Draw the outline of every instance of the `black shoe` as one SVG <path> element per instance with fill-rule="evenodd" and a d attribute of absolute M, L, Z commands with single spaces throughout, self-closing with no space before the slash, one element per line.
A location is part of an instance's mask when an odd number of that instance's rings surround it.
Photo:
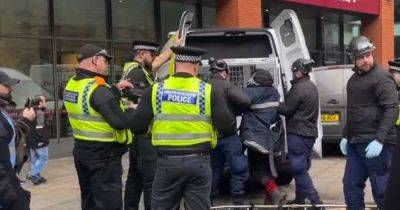
<path fill-rule="evenodd" d="M 48 182 L 46 181 L 48 180 L 43 177 L 29 176 L 29 180 L 35 185 L 37 185 L 42 184 Z"/>

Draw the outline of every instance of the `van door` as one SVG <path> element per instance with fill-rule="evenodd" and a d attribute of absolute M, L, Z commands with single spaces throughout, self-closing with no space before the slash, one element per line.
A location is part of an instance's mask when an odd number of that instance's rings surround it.
<path fill-rule="evenodd" d="M 278 53 L 279 60 L 281 68 L 281 73 L 282 81 L 284 84 L 284 89 L 289 90 L 291 86 L 292 75 L 291 68 L 292 63 L 299 58 L 303 58 L 308 59 L 310 58 L 309 52 L 306 44 L 303 32 L 296 13 L 292 10 L 283 10 L 280 14 L 271 24 L 272 29 L 275 42 Z M 313 149 L 322 157 L 322 147 L 321 143 L 322 135 L 322 127 L 321 122 L 320 115 L 319 113 L 318 122 L 318 137 Z M 315 83 L 315 77 L 312 73 L 310 76 L 312 81 Z"/>

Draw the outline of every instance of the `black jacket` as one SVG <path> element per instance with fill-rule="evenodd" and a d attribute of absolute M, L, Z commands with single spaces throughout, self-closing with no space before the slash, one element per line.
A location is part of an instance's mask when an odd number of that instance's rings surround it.
<path fill-rule="evenodd" d="M 147 133 L 154 117 L 152 106 L 152 100 L 151 96 L 152 92 L 152 87 L 145 90 L 139 104 L 137 108 L 134 112 L 129 113 L 129 119 L 141 119 L 139 120 L 133 120 L 128 123 L 135 134 L 142 134 Z M 212 87 L 211 94 L 211 114 L 212 122 L 215 128 L 219 133 L 225 134 L 231 132 L 231 125 L 227 123 L 235 120 L 234 118 L 227 108 L 225 103 L 223 103 L 221 99 L 222 97 L 221 93 L 217 91 L 214 87 Z M 195 145 L 188 147 L 156 147 L 156 152 L 163 154 L 171 154 L 175 155 L 180 154 L 191 154 L 195 153 L 208 151 L 211 149 L 211 145 L 208 143 L 202 143 L 204 144 Z M 193 76 L 187 73 L 177 73 L 173 76 L 188 78 Z"/>
<path fill-rule="evenodd" d="M 287 132 L 293 134 L 305 137 L 310 137 L 314 138 L 318 137 L 317 123 L 319 111 L 319 105 L 318 92 L 315 84 L 311 81 L 309 77 L 303 77 L 292 81 L 291 80 L 292 86 L 285 98 L 285 102 L 280 104 L 278 111 L 279 114 L 286 116 L 287 128 Z"/>
<path fill-rule="evenodd" d="M 48 146 L 49 144 L 48 125 L 48 123 L 46 119 L 46 115 L 44 111 L 45 110 L 37 110 L 36 113 L 36 120 L 32 123 L 29 134 L 28 135 L 26 139 L 27 147 L 34 149 L 41 148 Z"/>
<path fill-rule="evenodd" d="M 9 207 L 13 205 L 13 203 L 17 198 L 22 190 L 19 179 L 16 175 L 16 171 L 21 167 L 24 149 L 24 139 L 29 130 L 31 123 L 28 119 L 22 117 L 14 120 L 14 124 L 16 131 L 16 146 L 17 164 L 14 170 L 12 166 L 10 160 L 10 153 L 8 145 L 12 139 L 13 133 L 12 128 L 2 114 L 0 114 L 0 204 L 4 206 Z M 2 111 L 6 112 L 5 110 L 6 102 L 0 99 L 0 106 Z"/>
<path fill-rule="evenodd" d="M 219 74 L 213 74 L 210 79 L 210 83 L 212 87 L 213 91 L 218 92 L 222 96 L 219 100 L 220 100 L 222 105 L 229 111 L 230 117 L 229 116 L 230 121 L 226 120 L 225 123 L 229 125 L 230 129 L 225 132 L 219 132 L 219 135 L 223 137 L 232 135 L 237 133 L 237 128 L 236 117 L 246 110 L 250 108 L 251 104 L 251 98 L 245 94 L 243 90 L 239 87 L 230 82 L 228 79 L 223 79 Z"/>
<path fill-rule="evenodd" d="M 396 140 L 395 122 L 398 115 L 398 99 L 395 82 L 393 78 L 389 72 L 385 71 L 379 66 L 375 65 L 371 71 L 364 73 L 360 73 L 356 70 L 347 83 L 347 120 L 342 137 L 349 139 L 350 142 L 369 142 L 373 140 L 377 140 L 383 143 L 389 143 L 394 144 Z"/>

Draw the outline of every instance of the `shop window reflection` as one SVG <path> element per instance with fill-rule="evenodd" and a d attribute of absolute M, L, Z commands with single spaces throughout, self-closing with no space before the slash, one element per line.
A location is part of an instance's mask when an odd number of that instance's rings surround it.
<path fill-rule="evenodd" d="M 15 0 L 11 1 L 7 0 L 0 0 L 0 12 L 1 16 L 0 21 L 0 33 L 6 34 L 21 35 L 42 35 L 44 36 L 49 35 L 48 10 L 48 0 Z"/>
<path fill-rule="evenodd" d="M 47 100 L 47 108 L 46 113 L 48 121 L 48 135 L 52 138 L 56 138 L 56 129 L 55 104 L 61 105 L 62 102 L 54 98 L 54 89 L 51 47 L 51 42 L 47 40 L 25 39 L 17 38 L 0 38 L 0 71 L 3 71 L 11 77 L 19 79 L 20 83 L 14 86 L 12 94 L 13 100 L 16 104 L 17 111 L 12 114 L 16 114 L 23 109 L 27 98 L 39 95 L 45 96 Z"/>
<path fill-rule="evenodd" d="M 54 13 L 55 35 L 63 37 L 80 37 L 96 39 L 106 39 L 106 9 L 104 0 L 83 0 L 85 1 L 77 0 L 58 0 L 54 2 Z"/>

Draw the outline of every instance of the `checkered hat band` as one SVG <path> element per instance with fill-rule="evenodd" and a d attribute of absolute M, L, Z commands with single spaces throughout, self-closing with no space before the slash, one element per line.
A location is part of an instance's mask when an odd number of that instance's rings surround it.
<path fill-rule="evenodd" d="M 177 54 L 175 59 L 176 61 L 187 62 L 200 62 L 202 57 L 200 54 L 200 56 L 184 55 Z"/>
<path fill-rule="evenodd" d="M 389 66 L 389 69 L 396 70 L 396 71 L 400 71 L 400 67 L 396 66 Z"/>
<path fill-rule="evenodd" d="M 135 45 L 134 48 L 134 50 L 147 50 L 158 51 L 158 48 L 153 46 L 145 45 Z"/>

